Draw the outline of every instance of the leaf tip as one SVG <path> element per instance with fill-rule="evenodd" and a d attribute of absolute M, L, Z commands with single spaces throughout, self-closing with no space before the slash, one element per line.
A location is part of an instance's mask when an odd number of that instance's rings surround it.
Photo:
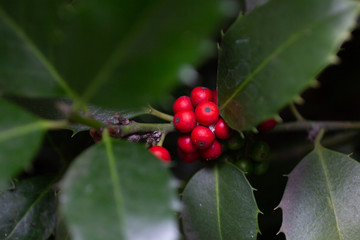
<path fill-rule="evenodd" d="M 294 97 L 294 102 L 299 105 L 301 105 L 305 103 L 305 100 L 300 96 L 298 95 Z"/>
<path fill-rule="evenodd" d="M 328 58 L 328 60 L 331 64 L 336 65 L 340 64 L 341 62 L 340 58 L 336 55 L 330 55 Z"/>
<path fill-rule="evenodd" d="M 310 82 L 310 86 L 313 88 L 319 88 L 321 85 L 321 83 L 315 79 Z"/>
<path fill-rule="evenodd" d="M 284 233 L 281 227 L 277 233 L 275 234 L 278 235 L 281 233 Z"/>
<path fill-rule="evenodd" d="M 239 132 L 241 138 L 244 139 L 245 139 L 245 136 L 243 132 Z"/>
<path fill-rule="evenodd" d="M 254 128 L 251 128 L 251 131 L 256 134 L 259 132 L 257 128 L 256 127 L 252 127 Z"/>
<path fill-rule="evenodd" d="M 350 153 L 346 155 L 347 157 L 351 158 L 353 154 L 353 152 Z"/>
<path fill-rule="evenodd" d="M 280 115 L 276 115 L 273 117 L 277 123 L 282 123 L 283 121 L 283 120 Z"/>

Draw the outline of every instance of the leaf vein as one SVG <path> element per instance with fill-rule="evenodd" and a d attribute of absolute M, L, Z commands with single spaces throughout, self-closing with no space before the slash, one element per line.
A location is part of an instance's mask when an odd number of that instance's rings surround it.
<path fill-rule="evenodd" d="M 328 174 L 328 171 L 325 164 L 325 161 L 322 150 L 320 145 L 317 145 L 317 152 L 319 156 L 319 158 L 325 177 L 327 189 L 329 193 L 329 203 L 330 207 L 333 211 L 336 225 L 337 232 L 340 239 L 344 239 L 341 233 L 339 225 L 338 220 L 337 214 L 335 206 L 334 199 L 330 186 L 331 185 Z"/>
<path fill-rule="evenodd" d="M 128 33 L 124 39 L 120 39 L 119 42 L 108 58 L 101 67 L 98 72 L 89 85 L 83 95 L 83 99 L 87 100 L 91 98 L 95 94 L 96 90 L 106 83 L 109 80 L 110 76 L 115 70 L 118 65 L 118 63 L 126 58 L 127 51 L 141 32 L 142 32 L 144 25 L 148 23 L 145 19 L 154 13 L 158 6 L 164 3 L 163 1 L 158 1 L 153 7 L 146 11 L 146 13 L 142 14 L 142 17 L 133 24 L 132 31 Z"/>
<path fill-rule="evenodd" d="M 2 8 L 0 5 L 0 16 L 3 20 L 4 22 L 8 24 L 8 25 L 19 38 L 23 40 L 23 41 L 34 55 L 43 65 L 49 72 L 50 74 L 53 78 L 63 89 L 70 97 L 79 101 L 79 99 L 77 96 L 71 89 L 66 82 L 60 75 L 56 69 L 50 62 L 41 52 L 31 40 L 27 35 L 6 13 Z"/>
<path fill-rule="evenodd" d="M 108 158 L 108 163 L 112 184 L 116 207 L 120 227 L 121 231 L 120 231 L 124 236 L 125 232 L 125 228 L 124 225 L 125 221 L 124 216 L 123 201 L 123 197 L 121 191 L 119 176 L 117 172 L 116 167 L 115 159 L 112 146 L 111 139 L 107 130 L 105 130 L 103 135 L 106 151 Z M 121 239 L 125 238 L 123 236 Z"/>
<path fill-rule="evenodd" d="M 46 124 L 43 123 L 45 122 L 40 121 L 36 121 L 38 122 L 35 122 L 27 124 L 17 127 L 12 128 L 5 131 L 0 132 L 0 142 L 8 141 L 9 140 L 16 137 L 23 135 L 40 130 L 45 129 L 46 129 Z"/>
<path fill-rule="evenodd" d="M 16 230 L 24 220 L 29 213 L 33 208 L 48 192 L 52 186 L 54 182 L 53 180 L 45 189 L 46 190 L 42 191 L 32 204 L 31 204 L 21 218 L 14 227 L 10 234 L 7 236 L 5 240 L 10 239 L 12 237 Z"/>
<path fill-rule="evenodd" d="M 297 32 L 289 36 L 289 37 L 286 41 L 281 44 L 276 48 L 262 61 L 260 63 L 245 79 L 235 90 L 230 96 L 219 108 L 220 111 L 224 109 L 245 87 L 249 84 L 261 70 L 263 70 L 270 61 L 279 55 L 287 48 L 290 46 L 300 38 L 305 35 L 308 30 L 313 28 L 321 23 L 325 20 L 327 19 L 327 17 L 324 19 L 322 19 L 312 24 L 308 27 L 305 27 L 301 29 Z M 342 11 L 340 11 L 333 15 L 328 16 L 330 17 L 336 15 L 341 14 L 347 10 L 349 9 L 345 9 Z"/>

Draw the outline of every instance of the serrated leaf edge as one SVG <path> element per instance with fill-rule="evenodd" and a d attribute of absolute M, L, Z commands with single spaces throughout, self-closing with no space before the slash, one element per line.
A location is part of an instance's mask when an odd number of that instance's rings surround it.
<path fill-rule="evenodd" d="M 275 57 L 294 42 L 295 42 L 304 35 L 309 28 L 305 28 L 300 30 L 296 34 L 292 34 L 283 44 L 279 46 L 267 57 L 256 67 L 254 71 L 250 73 L 248 77 L 239 85 L 231 96 L 220 106 L 219 105 L 220 115 L 221 115 L 222 110 L 237 96 L 256 75 L 259 72 Z M 350 35 L 351 29 L 356 28 L 356 21 L 353 21 L 353 24 L 349 26 L 349 28 L 344 31 L 343 34 L 339 34 L 337 38 L 333 41 L 338 45 L 343 41 L 350 38 L 351 34 Z M 327 60 L 327 64 L 335 63 L 334 61 L 337 57 L 335 53 L 331 53 Z M 304 102 L 300 96 L 295 96 L 292 100 L 300 104 Z M 313 79 L 307 84 L 309 88 L 310 87 L 317 87 L 319 84 L 315 84 Z M 330 16 L 336 15 L 348 10 L 349 7 L 337 12 Z M 234 25 L 234 23 L 222 37 L 222 39 L 224 38 Z M 360 5 L 357 4 L 356 10 L 359 14 L 360 10 Z M 312 27 L 323 21 L 323 19 L 316 22 L 316 24 L 312 24 Z M 220 55 L 222 48 L 218 48 L 218 54 Z M 291 97 L 287 102 L 291 103 Z M 236 21 L 238 21 L 241 16 L 240 15 Z M 347 1 L 350 2 L 355 3 L 357 2 L 351 1 Z M 339 61 L 335 61 L 336 64 Z M 326 65 L 322 67 L 323 69 Z M 304 87 L 305 90 L 307 87 Z"/>
<path fill-rule="evenodd" d="M 230 162 L 226 162 L 225 164 L 229 165 L 235 168 L 243 174 L 246 182 L 249 187 L 251 188 L 252 194 L 252 198 L 255 204 L 257 209 L 256 220 L 257 220 L 256 222 L 257 232 L 255 234 L 259 233 L 260 235 L 261 233 L 259 226 L 258 217 L 259 212 L 260 214 L 264 214 L 259 208 L 257 204 L 256 199 L 254 194 L 254 191 L 258 191 L 251 185 L 243 171 L 237 166 L 234 164 Z"/>

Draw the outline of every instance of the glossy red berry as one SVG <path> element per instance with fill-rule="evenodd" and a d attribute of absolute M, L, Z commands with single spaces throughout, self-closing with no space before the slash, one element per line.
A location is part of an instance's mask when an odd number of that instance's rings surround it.
<path fill-rule="evenodd" d="M 180 150 L 181 150 L 186 153 L 193 153 L 198 151 L 197 147 L 192 143 L 190 134 L 183 134 L 178 137 L 177 144 Z"/>
<path fill-rule="evenodd" d="M 195 146 L 199 149 L 205 149 L 211 146 L 215 139 L 215 135 L 214 134 L 209 128 L 202 126 L 196 126 L 191 133 L 191 140 Z"/>
<path fill-rule="evenodd" d="M 190 95 L 191 101 L 194 107 L 196 107 L 199 103 L 207 101 L 212 101 L 212 91 L 209 89 L 205 87 L 197 87 L 193 89 Z"/>
<path fill-rule="evenodd" d="M 173 123 L 175 127 L 179 132 L 184 133 L 190 132 L 196 125 L 195 115 L 193 111 L 188 110 L 186 111 L 181 111 L 175 114 L 174 117 Z"/>
<path fill-rule="evenodd" d="M 178 112 L 188 110 L 193 111 L 194 109 L 190 99 L 190 97 L 186 96 L 182 96 L 178 98 L 177 98 L 173 105 L 173 110 L 174 114 Z"/>
<path fill-rule="evenodd" d="M 221 117 L 216 124 L 215 126 L 215 130 L 214 132 L 216 137 L 220 139 L 227 139 L 232 135 L 233 131 L 226 123 Z"/>
<path fill-rule="evenodd" d="M 218 121 L 219 117 L 219 110 L 216 104 L 212 102 L 208 101 L 207 102 L 203 102 L 198 105 L 195 110 L 195 118 L 198 123 L 205 126 L 209 126 L 216 123 Z"/>
<path fill-rule="evenodd" d="M 271 118 L 272 119 L 268 119 L 259 124 L 257 128 L 258 128 L 259 131 L 264 131 L 262 132 L 269 131 L 275 127 L 277 123 L 275 119 Z"/>
<path fill-rule="evenodd" d="M 184 152 L 179 148 L 178 147 L 178 152 L 180 157 L 183 161 L 188 163 L 193 162 L 200 158 L 199 152 L 197 151 L 192 153 L 188 153 Z"/>
<path fill-rule="evenodd" d="M 170 162 L 171 160 L 170 154 L 169 153 L 167 149 L 161 146 L 154 146 L 149 149 L 149 150 L 152 154 L 161 160 L 165 162 Z"/>
<path fill-rule="evenodd" d="M 217 105 L 217 90 L 213 90 L 212 93 L 212 99 L 213 97 L 212 101 Z"/>
<path fill-rule="evenodd" d="M 206 160 L 210 160 L 215 159 L 221 156 L 222 151 L 222 147 L 220 143 L 216 140 L 215 140 L 212 145 L 208 148 L 207 149 L 203 149 L 199 151 L 201 156 L 202 157 Z"/>

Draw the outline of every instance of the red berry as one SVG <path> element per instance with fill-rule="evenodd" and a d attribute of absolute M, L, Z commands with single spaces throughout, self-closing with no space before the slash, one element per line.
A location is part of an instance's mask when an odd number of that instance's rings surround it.
<path fill-rule="evenodd" d="M 155 156 L 159 159 L 165 162 L 170 162 L 171 160 L 170 154 L 169 153 L 167 149 L 161 146 L 154 146 L 150 148 L 149 151 Z"/>
<path fill-rule="evenodd" d="M 205 87 L 197 87 L 193 89 L 190 95 L 191 101 L 194 107 L 196 107 L 199 103 L 207 101 L 212 101 L 212 91 L 209 89 Z"/>
<path fill-rule="evenodd" d="M 202 126 L 196 126 L 191 133 L 191 139 L 194 145 L 199 149 L 205 149 L 211 146 L 215 139 L 215 135 L 214 134 L 209 128 Z"/>
<path fill-rule="evenodd" d="M 177 144 L 180 150 L 186 153 L 193 153 L 197 151 L 198 150 L 194 144 L 192 143 L 191 139 L 190 134 L 183 134 L 178 137 Z"/>
<path fill-rule="evenodd" d="M 174 114 L 178 112 L 188 110 L 193 111 L 194 109 L 190 99 L 190 97 L 186 96 L 182 96 L 178 98 L 177 98 L 173 105 L 173 110 Z"/>
<path fill-rule="evenodd" d="M 184 133 L 190 132 L 196 125 L 195 115 L 193 111 L 186 110 L 188 111 L 181 111 L 175 114 L 174 117 L 173 123 L 175 127 L 179 132 Z"/>
<path fill-rule="evenodd" d="M 212 102 L 206 101 L 208 102 L 203 102 L 198 105 L 195 110 L 195 118 L 198 123 L 202 125 L 209 126 L 216 123 L 218 121 L 219 115 L 219 110 L 216 104 Z"/>
<path fill-rule="evenodd" d="M 273 118 L 269 119 L 268 119 L 259 124 L 257 128 L 258 128 L 259 131 L 269 131 L 275 127 L 277 123 L 275 119 Z"/>
<path fill-rule="evenodd" d="M 178 147 L 178 152 L 181 159 L 185 162 L 193 162 L 197 160 L 200 156 L 198 151 L 192 153 L 188 153 L 184 152 L 179 148 Z"/>
<path fill-rule="evenodd" d="M 215 136 L 220 139 L 227 139 L 232 135 L 233 131 L 226 123 L 221 117 L 216 124 L 215 127 Z"/>
<path fill-rule="evenodd" d="M 206 160 L 210 160 L 214 159 L 219 158 L 222 152 L 222 147 L 220 143 L 219 143 L 216 139 L 210 147 L 206 149 L 200 150 L 200 155 Z"/>
<path fill-rule="evenodd" d="M 213 90 L 212 92 L 212 96 L 213 100 L 212 100 L 217 106 L 217 90 Z"/>

